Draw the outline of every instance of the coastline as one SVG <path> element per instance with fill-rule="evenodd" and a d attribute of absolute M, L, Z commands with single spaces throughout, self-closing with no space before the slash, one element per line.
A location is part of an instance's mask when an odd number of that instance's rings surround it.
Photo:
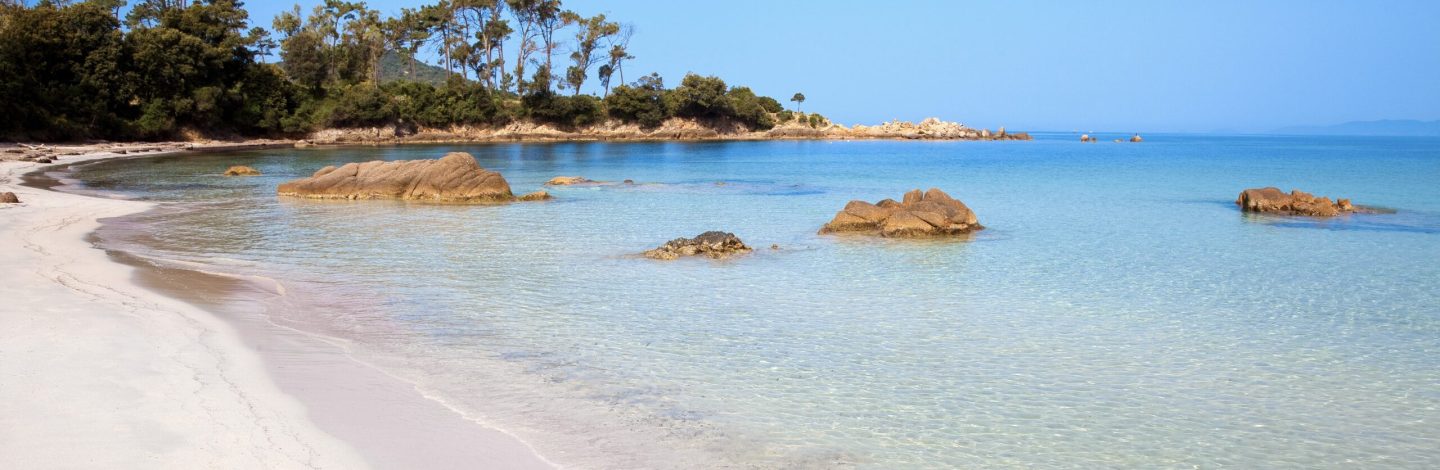
<path fill-rule="evenodd" d="M 18 300 L 0 311 L 0 403 L 0 463 L 21 468 L 85 465 L 112 467 L 405 468 L 460 468 L 480 464 L 515 468 L 555 468 L 519 438 L 450 410 L 400 379 L 348 357 L 340 344 L 271 323 L 253 303 L 226 301 L 256 287 L 240 279 L 157 265 L 128 254 L 97 249 L 95 235 L 103 220 L 155 209 L 152 203 L 92 197 L 20 184 L 24 175 L 56 166 L 129 156 L 91 148 L 52 164 L 0 161 L 0 190 L 17 192 L 23 204 L 0 206 L 0 236 L 17 242 L 0 248 L 6 282 L 0 286 L 0 296 Z M 256 148 L 254 142 L 193 146 L 193 150 L 214 151 Z M 171 146 L 142 156 L 161 155 L 185 150 Z M 294 145 L 270 141 L 263 145 Z"/>

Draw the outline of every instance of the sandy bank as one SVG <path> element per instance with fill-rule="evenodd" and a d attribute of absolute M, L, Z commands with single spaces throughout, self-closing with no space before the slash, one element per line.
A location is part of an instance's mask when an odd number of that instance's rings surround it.
<path fill-rule="evenodd" d="M 152 209 L 149 203 L 88 197 L 19 185 L 22 175 L 47 165 L 0 160 L 0 192 L 15 191 L 23 204 L 0 205 L 0 326 L 0 468 L 545 468 L 553 466 L 516 438 L 458 414 L 421 395 L 410 385 L 350 359 L 341 346 L 269 323 L 262 315 L 245 315 L 243 310 L 208 312 L 209 296 L 236 288 L 223 278 L 144 266 L 144 262 L 121 263 L 86 240 L 103 219 Z M 80 153 L 53 163 L 66 164 L 121 156 L 114 152 Z M 191 298 L 161 295 L 167 288 L 171 294 L 190 291 Z"/>

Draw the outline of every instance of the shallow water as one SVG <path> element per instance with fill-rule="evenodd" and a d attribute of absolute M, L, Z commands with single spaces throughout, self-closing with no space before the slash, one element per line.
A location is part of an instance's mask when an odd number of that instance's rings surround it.
<path fill-rule="evenodd" d="M 278 321 L 349 340 L 356 356 L 381 365 L 451 407 L 517 432 L 557 462 L 589 467 L 953 467 L 1236 466 L 1277 468 L 1440 467 L 1440 139 L 1150 136 L 1144 144 L 1079 144 L 1073 135 L 1041 135 L 1035 142 L 783 142 L 519 144 L 293 149 L 111 161 L 73 170 L 87 188 L 173 203 L 101 230 L 106 243 L 147 256 L 276 279 L 278 296 L 265 299 Z M 469 151 L 523 194 L 558 174 L 639 184 L 549 189 L 557 201 L 496 206 L 433 205 L 383 201 L 340 202 L 276 199 L 274 186 L 331 164 L 376 159 L 434 158 L 453 150 Z M 972 207 L 988 229 L 962 242 L 890 241 L 814 234 L 848 199 L 880 200 L 916 188 L 940 187 Z M 1271 185 L 1398 209 L 1398 213 L 1322 220 L 1244 215 L 1232 203 L 1240 189 Z M 733 232 L 760 250 L 739 260 L 655 262 L 632 255 L 670 239 L 716 229 Z M 231 164 L 253 165 L 266 176 L 225 179 L 218 174 Z"/>

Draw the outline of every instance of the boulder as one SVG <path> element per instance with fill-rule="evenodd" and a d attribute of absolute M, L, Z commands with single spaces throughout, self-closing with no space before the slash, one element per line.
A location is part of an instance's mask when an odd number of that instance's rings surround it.
<path fill-rule="evenodd" d="M 535 192 L 529 193 L 518 197 L 518 200 L 523 201 L 538 201 L 549 200 L 553 197 L 545 191 L 537 191 Z"/>
<path fill-rule="evenodd" d="M 1135 143 L 1139 143 L 1143 141 L 1143 140 L 1139 134 L 1134 134 L 1129 140 L 1129 142 Z"/>
<path fill-rule="evenodd" d="M 590 183 L 594 183 L 596 182 L 581 176 L 557 176 L 544 183 L 545 185 L 554 186 L 561 186 L 583 184 Z"/>
<path fill-rule="evenodd" d="M 499 173 L 482 169 L 470 153 L 452 152 L 437 160 L 375 161 L 360 163 L 349 163 L 339 167 L 327 166 L 311 176 L 281 184 L 276 190 L 280 196 L 326 199 L 394 199 L 442 202 L 474 203 L 509 202 L 516 199 L 505 179 Z"/>
<path fill-rule="evenodd" d="M 657 248 L 643 252 L 644 256 L 652 259 L 673 260 L 683 256 L 694 256 L 701 255 L 714 259 L 719 259 L 750 252 L 752 248 L 746 245 L 732 233 L 716 231 L 707 231 L 693 238 L 679 238 L 672 240 Z"/>
<path fill-rule="evenodd" d="M 6 203 L 15 204 L 21 202 L 16 194 L 12 192 L 5 192 L 0 194 L 0 203 Z"/>
<path fill-rule="evenodd" d="M 1235 203 L 1245 212 L 1271 213 L 1276 214 L 1327 217 L 1364 210 L 1363 208 L 1353 205 L 1349 199 L 1340 199 L 1334 203 L 1328 197 L 1319 197 L 1295 189 L 1288 194 L 1274 187 L 1246 189 L 1242 191 Z"/>
<path fill-rule="evenodd" d="M 261 175 L 261 172 L 251 167 L 240 165 L 236 165 L 228 168 L 223 174 L 225 176 L 257 176 Z"/>
<path fill-rule="evenodd" d="M 901 203 L 888 198 L 874 205 L 863 201 L 851 201 L 828 223 L 820 230 L 820 234 L 835 233 L 861 233 L 886 237 L 911 238 L 960 235 L 983 229 L 973 211 L 964 204 L 938 189 L 932 188 L 927 191 L 913 190 L 904 194 Z"/>

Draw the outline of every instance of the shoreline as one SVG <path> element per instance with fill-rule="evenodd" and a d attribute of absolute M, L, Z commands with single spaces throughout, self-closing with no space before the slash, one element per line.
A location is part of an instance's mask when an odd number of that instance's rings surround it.
<path fill-rule="evenodd" d="M 267 468 L 463 468 L 479 464 L 515 468 L 557 468 L 518 437 L 447 408 L 403 380 L 347 355 L 342 343 L 274 324 L 253 297 L 264 290 L 237 278 L 163 266 L 126 252 L 100 248 L 97 232 L 105 219 L 153 211 L 158 204 L 66 193 L 26 175 L 79 163 L 197 151 L 241 150 L 286 144 L 270 141 L 260 145 L 246 142 L 173 148 L 136 155 L 91 150 L 48 164 L 0 161 L 0 190 L 17 192 L 23 204 L 0 206 L 0 236 L 21 242 L 0 248 L 6 282 L 0 293 L 21 300 L 0 313 L 0 382 L 19 386 L 0 386 L 0 461 L 23 468 L 54 464 L 149 467 L 249 466 Z"/>

